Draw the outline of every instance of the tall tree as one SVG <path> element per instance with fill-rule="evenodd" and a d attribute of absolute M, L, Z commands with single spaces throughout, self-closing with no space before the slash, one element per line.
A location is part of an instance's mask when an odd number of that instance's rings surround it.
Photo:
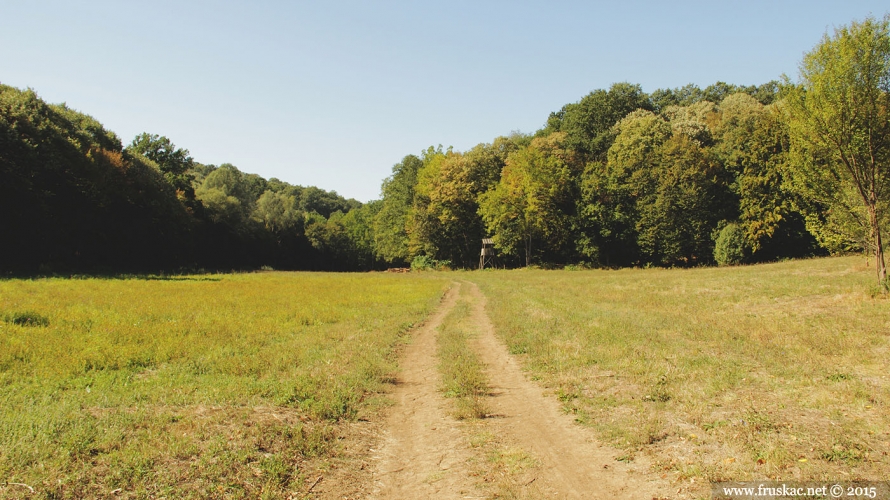
<path fill-rule="evenodd" d="M 178 192 L 181 199 L 194 200 L 194 191 L 192 185 L 192 176 L 189 172 L 194 162 L 188 150 L 176 147 L 167 137 L 155 134 L 143 133 L 135 138 L 127 148 L 128 152 L 142 155 L 156 163 L 163 174 Z"/>
<path fill-rule="evenodd" d="M 554 132 L 563 132 L 566 136 L 564 140 L 567 148 L 575 151 L 581 155 L 583 161 L 603 160 L 614 138 L 613 126 L 630 112 L 639 109 L 652 109 L 650 101 L 639 85 L 627 83 L 615 83 L 607 90 L 595 90 L 576 103 L 566 105 L 558 112 L 550 115 L 546 126 L 538 135 L 544 135 Z"/>
<path fill-rule="evenodd" d="M 412 248 L 438 260 L 447 260 L 457 267 L 472 267 L 478 263 L 480 239 L 486 236 L 485 228 L 479 213 L 478 197 L 496 184 L 510 152 L 516 150 L 518 137 L 499 137 L 491 144 L 480 144 L 465 153 L 451 153 L 430 158 L 419 174 L 410 221 L 410 243 Z"/>
<path fill-rule="evenodd" d="M 581 169 L 576 154 L 565 146 L 565 133 L 555 133 L 534 139 L 531 144 L 509 155 L 498 185 L 479 197 L 479 212 L 497 247 L 508 255 L 517 255 L 522 251 L 526 265 L 531 264 L 534 247 L 538 245 L 553 257 L 569 246 L 571 230 L 575 214 L 575 199 L 577 195 L 577 185 Z"/>
<path fill-rule="evenodd" d="M 392 169 L 392 175 L 383 181 L 382 190 L 382 205 L 376 214 L 374 223 L 376 244 L 376 251 L 381 258 L 388 262 L 406 263 L 409 258 L 407 226 L 409 218 L 409 212 L 413 203 L 414 193 L 418 172 L 423 165 L 423 161 L 415 155 L 408 155 Z"/>
<path fill-rule="evenodd" d="M 800 82 L 793 86 L 786 76 L 787 91 L 786 108 L 792 142 L 792 172 L 795 186 L 806 196 L 834 209 L 846 209 L 836 195 L 851 189 L 857 193 L 866 214 L 876 260 L 877 277 L 883 284 L 887 276 L 883 247 L 881 223 L 885 215 L 890 188 L 890 14 L 881 20 L 870 18 L 835 30 L 834 36 L 825 35 L 821 43 L 805 56 L 800 66 Z"/>
<path fill-rule="evenodd" d="M 663 117 L 646 110 L 637 110 L 627 115 L 612 128 L 615 139 L 608 152 L 608 162 L 589 163 L 582 177 L 578 221 L 580 236 L 576 242 L 579 252 L 596 263 L 608 265 L 630 265 L 637 261 L 639 254 L 637 223 L 639 219 L 638 200 L 646 194 L 654 191 L 652 170 L 657 163 L 655 159 L 660 148 L 671 136 L 671 125 Z"/>

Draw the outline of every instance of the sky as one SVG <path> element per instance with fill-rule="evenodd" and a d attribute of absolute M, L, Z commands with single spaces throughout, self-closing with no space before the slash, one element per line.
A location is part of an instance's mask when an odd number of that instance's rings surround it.
<path fill-rule="evenodd" d="M 885 0 L 803 1 L 557 1 L 341 2 L 255 1 L 44 1 L 0 0 L 0 84 L 33 89 L 47 102 L 62 103 L 96 118 L 127 143 L 142 132 L 164 135 L 202 164 L 232 163 L 243 171 L 306 186 L 314 185 L 364 202 L 379 198 L 381 182 L 403 157 L 441 144 L 461 152 L 515 131 L 531 133 L 543 126 L 549 114 L 591 92 L 621 81 L 640 84 L 645 92 L 695 83 L 703 88 L 718 81 L 743 85 L 762 84 L 786 74 L 795 80 L 800 60 L 828 32 L 871 15 L 882 18 L 890 9 Z"/>

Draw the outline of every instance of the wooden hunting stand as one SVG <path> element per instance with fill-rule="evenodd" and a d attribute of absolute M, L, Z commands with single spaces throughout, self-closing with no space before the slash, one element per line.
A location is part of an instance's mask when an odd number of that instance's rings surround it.
<path fill-rule="evenodd" d="M 480 256 L 479 270 L 483 270 L 486 266 L 494 268 L 497 268 L 497 262 L 493 246 L 493 242 L 491 238 L 484 238 L 482 241 L 482 248 Z"/>

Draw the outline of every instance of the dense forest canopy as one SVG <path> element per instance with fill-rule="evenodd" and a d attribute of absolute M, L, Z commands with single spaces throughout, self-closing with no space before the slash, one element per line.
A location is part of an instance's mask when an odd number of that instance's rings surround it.
<path fill-rule="evenodd" d="M 505 265 L 686 266 L 756 262 L 826 253 L 873 250 L 888 223 L 884 183 L 861 204 L 862 189 L 843 181 L 843 169 L 821 184 L 809 181 L 829 171 L 833 153 L 800 118 L 818 94 L 806 86 L 819 75 L 806 73 L 804 81 L 742 86 L 718 82 L 703 89 L 694 85 L 645 93 L 639 85 L 624 82 L 594 91 L 550 114 L 536 133 L 498 137 L 462 152 L 437 146 L 404 157 L 382 183 L 380 200 L 364 204 L 318 188 L 298 186 L 240 171 L 234 164 L 203 165 L 162 135 L 142 133 L 127 145 L 93 118 L 62 105 L 48 105 L 33 92 L 0 85 L 0 202 L 4 215 L 0 231 L 0 272 L 142 271 L 271 267 L 285 269 L 365 270 L 414 264 L 472 268 L 478 263 L 481 238 L 491 237 Z M 883 56 L 869 112 L 886 127 L 890 57 Z M 878 47 L 890 46 L 885 20 L 868 20 Z M 887 183 L 885 170 L 878 170 L 879 182 Z M 887 148 L 877 151 L 886 164 Z"/>
<path fill-rule="evenodd" d="M 127 145 L 93 118 L 62 105 L 48 105 L 33 91 L 0 85 L 0 205 L 4 215 L 0 230 L 0 270 L 10 273 L 158 271 L 184 269 L 234 269 L 267 266 L 296 269 L 358 269 L 352 261 L 373 262 L 371 249 L 353 241 L 347 230 L 344 245 L 351 249 L 349 261 L 328 250 L 333 240 L 343 239 L 333 223 L 345 213 L 370 209 L 360 203 L 315 187 L 298 186 L 242 172 L 232 164 L 206 165 L 194 161 L 186 149 L 177 148 L 167 137 L 144 133 Z"/>

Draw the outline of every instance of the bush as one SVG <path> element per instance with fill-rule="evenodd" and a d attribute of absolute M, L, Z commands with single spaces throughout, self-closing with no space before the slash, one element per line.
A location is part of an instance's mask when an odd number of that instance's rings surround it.
<path fill-rule="evenodd" d="M 749 252 L 742 229 L 735 223 L 730 223 L 723 228 L 719 233 L 716 239 L 714 253 L 714 257 L 718 265 L 737 265 L 746 261 Z"/>
<path fill-rule="evenodd" d="M 451 262 L 447 260 L 437 260 L 425 255 L 419 255 L 414 257 L 411 263 L 411 270 L 414 271 L 445 270 L 449 269 Z"/>
<path fill-rule="evenodd" d="M 17 312 L 3 316 L 3 320 L 7 323 L 23 326 L 38 326 L 43 327 L 48 326 L 49 322 L 48 318 L 38 313 L 31 311 L 25 311 L 23 312 Z"/>

